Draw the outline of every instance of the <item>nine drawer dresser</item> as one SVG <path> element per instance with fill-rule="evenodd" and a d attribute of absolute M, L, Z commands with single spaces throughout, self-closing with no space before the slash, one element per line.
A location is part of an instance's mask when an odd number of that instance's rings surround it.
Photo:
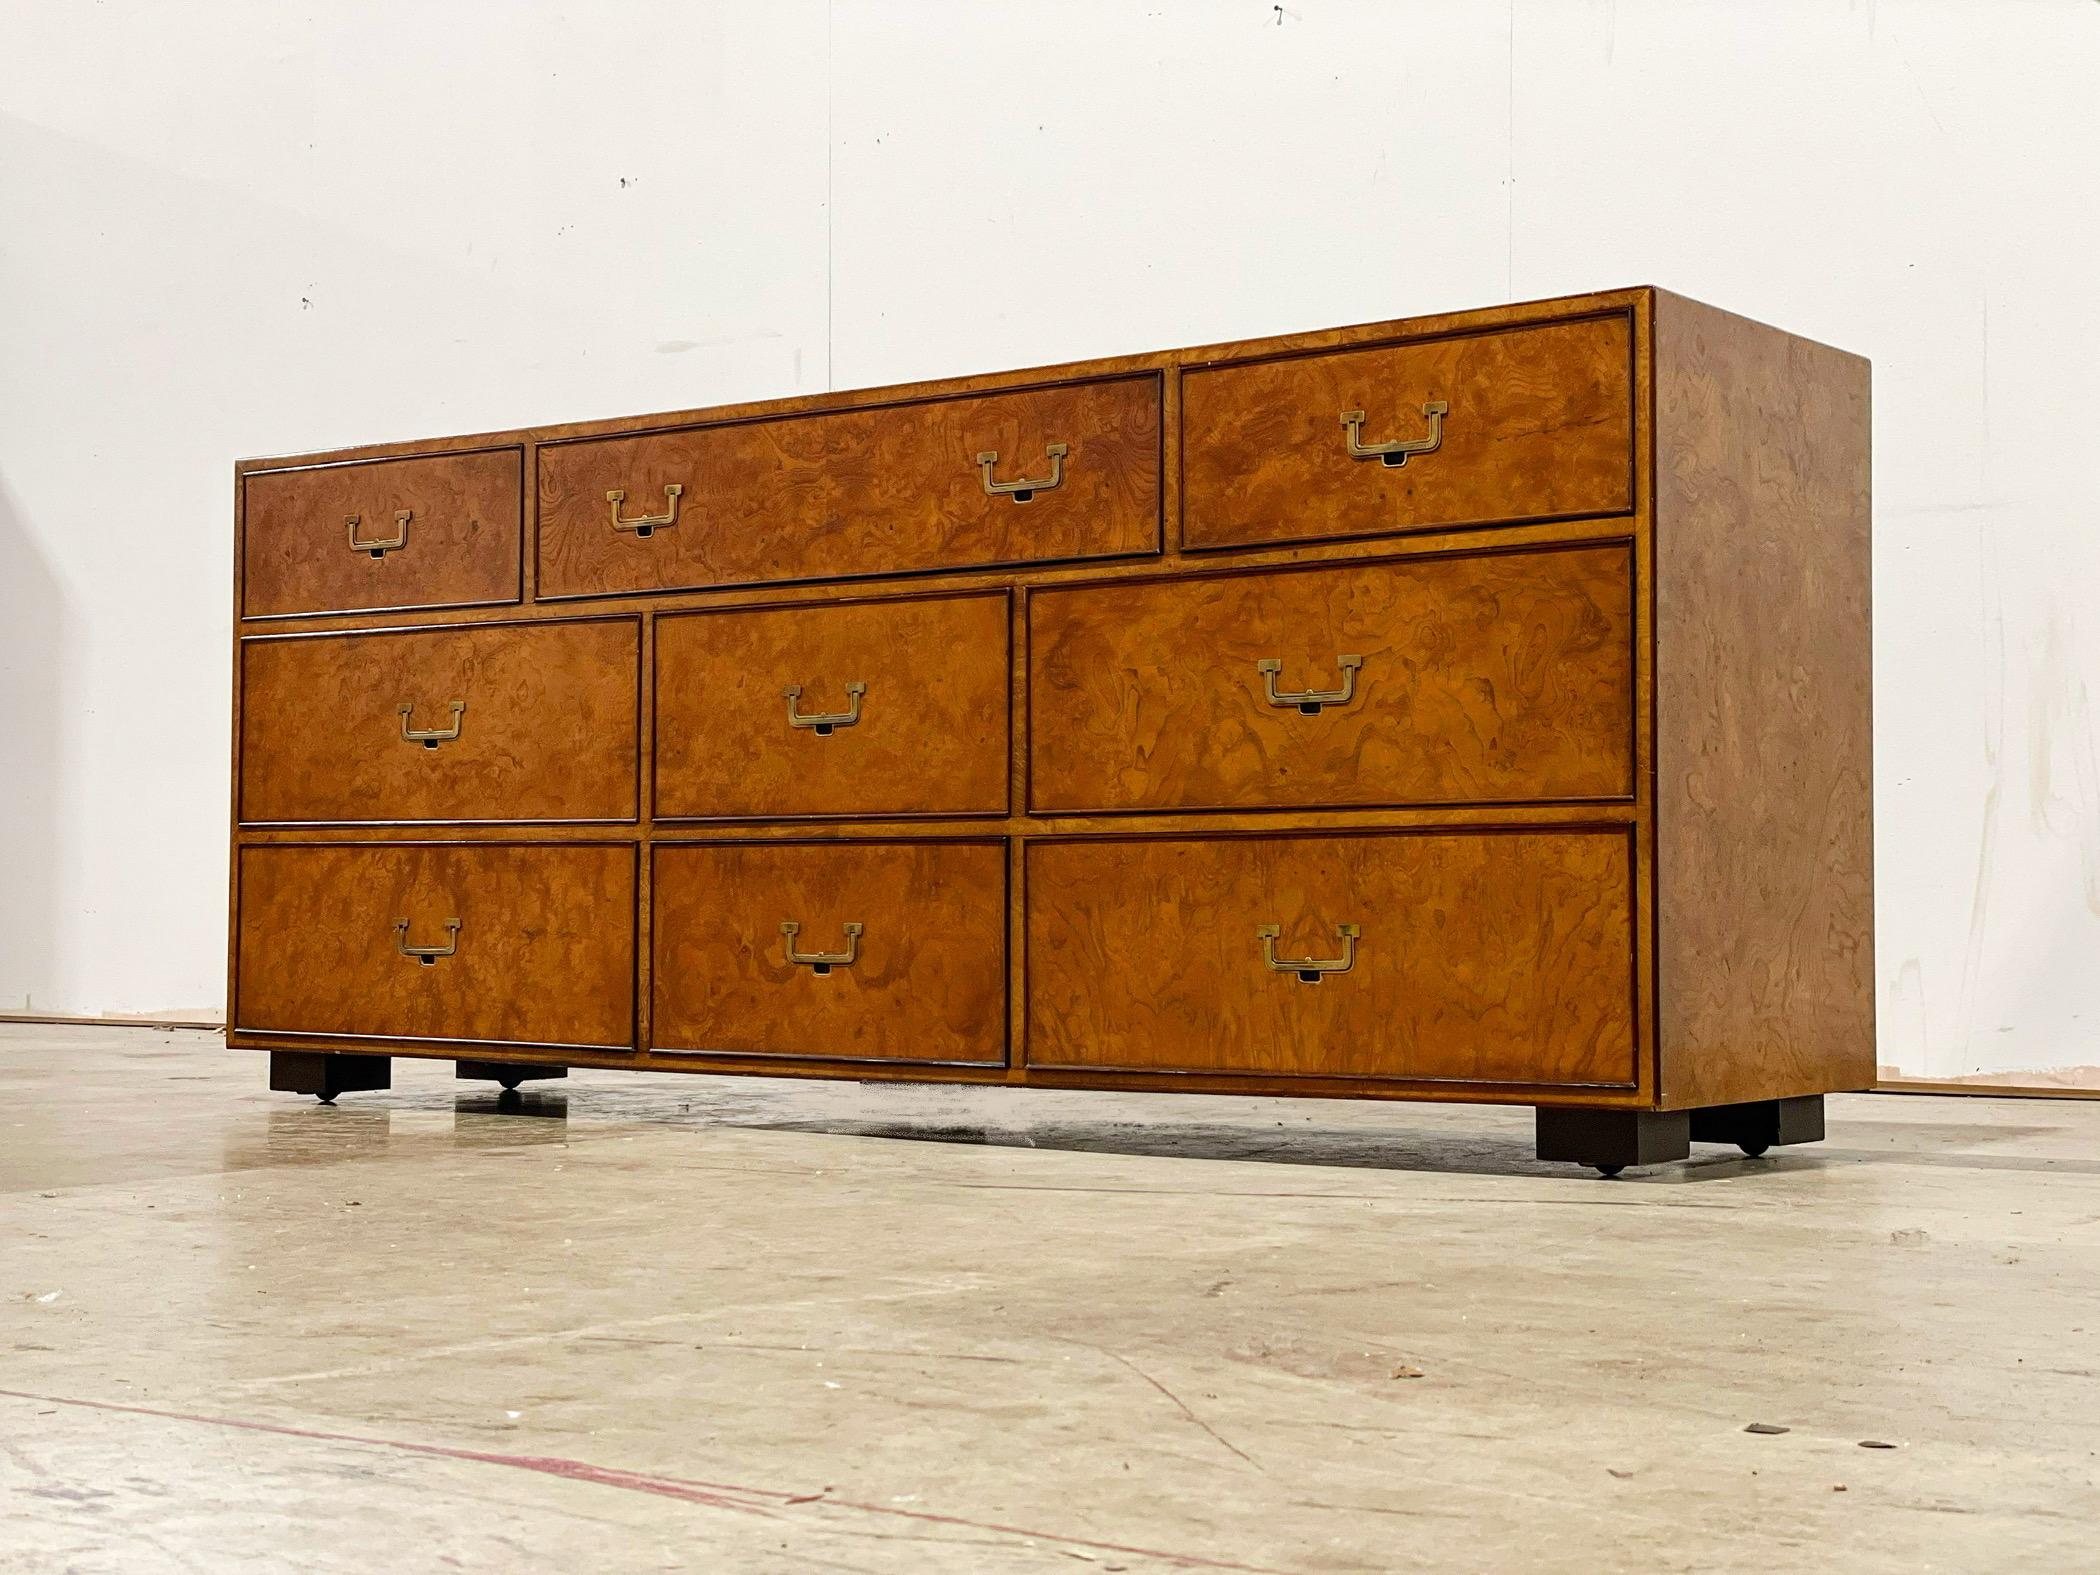
<path fill-rule="evenodd" d="M 229 1043 L 270 1053 L 273 1088 L 321 1096 L 388 1086 L 391 1055 L 443 1057 L 508 1087 L 573 1066 L 1150 1090 L 1512 1102 L 1536 1106 L 1539 1155 L 1605 1170 L 1683 1157 L 1694 1139 L 1763 1148 L 1822 1135 L 1821 1095 L 1873 1080 L 1868 365 L 1854 356 L 1646 287 L 1556 301 L 905 387 L 240 463 L 237 477 Z"/>

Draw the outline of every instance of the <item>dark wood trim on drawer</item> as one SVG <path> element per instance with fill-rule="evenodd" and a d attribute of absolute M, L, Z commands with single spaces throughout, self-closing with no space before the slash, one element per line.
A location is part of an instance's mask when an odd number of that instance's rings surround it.
<path fill-rule="evenodd" d="M 641 847 L 633 840 L 539 842 L 479 839 L 244 843 L 236 848 L 232 924 L 237 965 L 228 1032 L 232 1043 L 272 1040 L 491 1046 L 633 1052 Z M 542 1023 L 561 1016 L 607 1028 L 624 1015 L 622 1032 L 565 1036 L 500 1031 L 515 1017 Z M 298 874 L 266 888 L 256 872 L 262 859 L 300 864 Z M 448 944 L 458 949 L 426 964 L 402 949 Z"/>
<path fill-rule="evenodd" d="M 649 797 L 654 822 L 684 826 L 769 821 L 880 821 L 1002 819 L 1011 814 L 1011 755 L 1016 731 L 1009 687 L 1013 589 L 998 586 L 889 596 L 859 595 L 677 609 L 656 615 Z M 857 711 L 857 721 L 818 729 L 790 725 L 785 688 L 802 689 L 793 706 L 803 715 Z M 844 689 L 850 682 L 864 685 L 858 698 Z"/>
<path fill-rule="evenodd" d="M 582 617 L 511 619 L 240 636 L 237 677 L 241 690 L 237 814 L 242 827 L 584 826 L 636 824 L 641 807 L 642 618 L 636 613 Z M 259 714 L 254 684 L 256 661 L 287 661 L 272 715 Z M 481 806 L 483 814 L 400 813 L 403 804 L 441 804 L 448 795 Z M 258 782 L 280 801 L 305 799 L 306 814 L 265 814 Z M 402 730 L 439 731 L 456 726 L 461 737 L 416 745 L 403 741 Z M 613 633 L 590 650 L 584 630 Z M 593 813 L 581 813 L 594 793 L 602 799 Z M 404 702 L 416 707 L 405 720 L 397 712 Z M 466 709 L 449 715 L 454 699 Z"/>
<path fill-rule="evenodd" d="M 537 596 L 543 602 L 635 594 L 893 578 L 1159 555 L 1163 537 L 1163 372 L 1138 372 L 542 441 L 537 448 Z M 997 453 L 993 476 L 1000 484 L 1041 476 L 1045 484 L 1023 497 L 987 494 L 979 458 Z M 616 517 L 657 523 L 616 528 Z"/>
<path fill-rule="evenodd" d="M 1298 1078 L 1631 1090 L 1640 1087 L 1646 1067 L 1638 1001 L 1638 827 L 1561 824 L 1031 838 L 1026 849 L 1027 911 L 1023 974 L 1028 1068 L 1078 1075 L 1129 1073 L 1232 1077 L 1282 1093 Z M 1464 964 L 1491 958 L 1506 982 L 1513 957 L 1538 975 L 1526 997 L 1484 995 Z M 1549 1045 L 1544 1030 L 1566 1028 L 1578 1006 L 1589 1044 Z M 1151 1062 L 1125 1058 L 1132 1044 L 1154 1047 Z M 1508 911 L 1482 915 L 1481 905 L 1508 898 Z M 1075 1048 L 1102 1046 L 1098 1059 L 1075 1058 Z"/>
<path fill-rule="evenodd" d="M 1009 1062 L 1008 845 L 1000 836 L 935 838 L 659 839 L 651 847 L 652 970 L 651 1051 L 760 1063 L 786 1059 L 891 1065 L 1004 1066 Z M 852 962 L 797 965 L 788 960 L 789 948 L 804 955 L 853 956 Z M 666 863 L 691 863 L 692 872 L 667 876 Z M 681 1036 L 714 1037 L 713 1044 L 680 1043 Z M 928 1045 L 950 1046 L 949 1053 L 918 1053 Z M 783 934 L 784 921 L 799 925 L 798 934 Z"/>
<path fill-rule="evenodd" d="M 523 601 L 524 445 L 515 443 L 483 448 L 453 448 L 268 468 L 240 466 L 236 479 L 241 498 L 236 550 L 242 621 L 444 610 L 516 604 Z M 359 553 L 351 539 L 385 542 L 405 535 L 404 545 Z M 409 519 L 396 523 L 405 503 Z"/>
<path fill-rule="evenodd" d="M 1559 318 L 1395 334 L 1316 348 L 1284 348 L 1184 365 L 1181 395 L 1181 546 L 1191 554 L 1628 515 L 1642 505 L 1637 454 L 1640 335 L 1631 306 Z M 1389 467 L 1380 459 L 1351 459 L 1342 415 L 1360 409 L 1364 442 L 1426 436 L 1439 421 L 1440 448 Z M 1616 327 L 1624 346 L 1607 362 L 1597 346 L 1573 342 L 1585 329 Z M 1592 371 L 1609 381 L 1585 387 Z M 1432 400 L 1449 413 L 1431 418 Z"/>
<path fill-rule="evenodd" d="M 1253 814 L 1634 803 L 1638 780 L 1637 539 L 1614 537 L 1248 567 L 1089 580 L 1027 590 L 1027 811 L 1038 818 L 1207 813 Z M 1278 692 L 1334 684 L 1343 654 L 1364 663 L 1345 679 L 1352 698 L 1305 713 L 1267 702 L 1258 660 L 1286 660 Z M 1498 638 L 1514 625 L 1524 632 L 1521 643 Z M 1402 791 L 1411 776 L 1431 791 Z"/>

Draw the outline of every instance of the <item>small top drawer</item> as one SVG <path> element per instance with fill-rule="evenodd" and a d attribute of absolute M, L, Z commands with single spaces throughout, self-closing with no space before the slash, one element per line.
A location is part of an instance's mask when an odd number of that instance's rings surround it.
<path fill-rule="evenodd" d="M 1633 507 L 1632 327 L 1629 316 L 1614 315 L 1392 345 L 1235 363 L 1188 372 L 1183 383 L 1184 543 L 1193 549 L 1384 535 L 1441 528 L 1624 513 Z"/>
<path fill-rule="evenodd" d="M 1157 552 L 1159 546 L 1160 382 L 1149 375 L 548 445 L 538 449 L 539 594 L 552 597 L 845 578 Z"/>
<path fill-rule="evenodd" d="M 1513 552 L 1427 555 L 1376 562 L 1044 588 L 1029 596 L 1031 808 L 1038 813 L 1399 806 L 1624 799 L 1634 792 L 1634 565 L 1630 545 L 1616 542 Z"/>
<path fill-rule="evenodd" d="M 522 450 L 504 449 L 251 473 L 244 477 L 243 618 L 346 612 L 513 603 L 521 598 Z"/>

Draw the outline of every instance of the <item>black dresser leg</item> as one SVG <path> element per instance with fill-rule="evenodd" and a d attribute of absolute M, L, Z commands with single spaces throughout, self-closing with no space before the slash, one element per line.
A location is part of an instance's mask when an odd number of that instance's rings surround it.
<path fill-rule="evenodd" d="M 1538 1159 L 1590 1165 L 1610 1178 L 1626 1167 L 1667 1163 L 1688 1157 L 1691 1134 L 1690 1113 L 1555 1106 L 1536 1107 L 1536 1151 Z"/>
<path fill-rule="evenodd" d="M 332 1103 L 341 1093 L 390 1089 L 391 1085 L 391 1060 L 388 1056 L 306 1052 L 271 1051 L 269 1087 L 273 1091 L 315 1095 L 324 1103 Z"/>
<path fill-rule="evenodd" d="M 515 1090 L 522 1081 L 560 1079 L 568 1077 L 568 1067 L 526 1063 L 512 1063 L 484 1060 L 457 1060 L 455 1064 L 456 1076 L 461 1079 L 498 1081 L 506 1092 Z"/>
<path fill-rule="evenodd" d="M 1544 1106 L 1536 1108 L 1536 1154 L 1540 1160 L 1589 1165 L 1612 1177 L 1627 1167 L 1661 1164 L 1687 1158 L 1692 1142 L 1732 1144 L 1754 1158 L 1771 1147 L 1820 1141 L 1825 1134 L 1822 1096 L 1805 1096 L 1665 1112 L 1639 1110 Z"/>
<path fill-rule="evenodd" d="M 1823 1097 L 1819 1095 L 1700 1108 L 1690 1112 L 1692 1141 L 1733 1144 L 1752 1157 L 1760 1156 L 1770 1147 L 1821 1141 L 1825 1136 Z"/>

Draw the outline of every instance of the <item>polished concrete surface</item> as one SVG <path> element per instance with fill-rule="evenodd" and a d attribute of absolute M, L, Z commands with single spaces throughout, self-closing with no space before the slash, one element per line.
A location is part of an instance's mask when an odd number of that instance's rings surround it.
<path fill-rule="evenodd" d="M 1719 1149 L 1614 1182 L 1530 1160 L 1528 1111 L 578 1074 L 509 1108 L 441 1063 L 395 1061 L 395 1090 L 318 1103 L 264 1091 L 265 1062 L 202 1033 L 0 1026 L 0 1570 L 1264 1571 L 2095 1570 L 2100 1558 L 2100 1103 L 1859 1096 L 1832 1100 L 1830 1141 L 1748 1162 Z"/>

